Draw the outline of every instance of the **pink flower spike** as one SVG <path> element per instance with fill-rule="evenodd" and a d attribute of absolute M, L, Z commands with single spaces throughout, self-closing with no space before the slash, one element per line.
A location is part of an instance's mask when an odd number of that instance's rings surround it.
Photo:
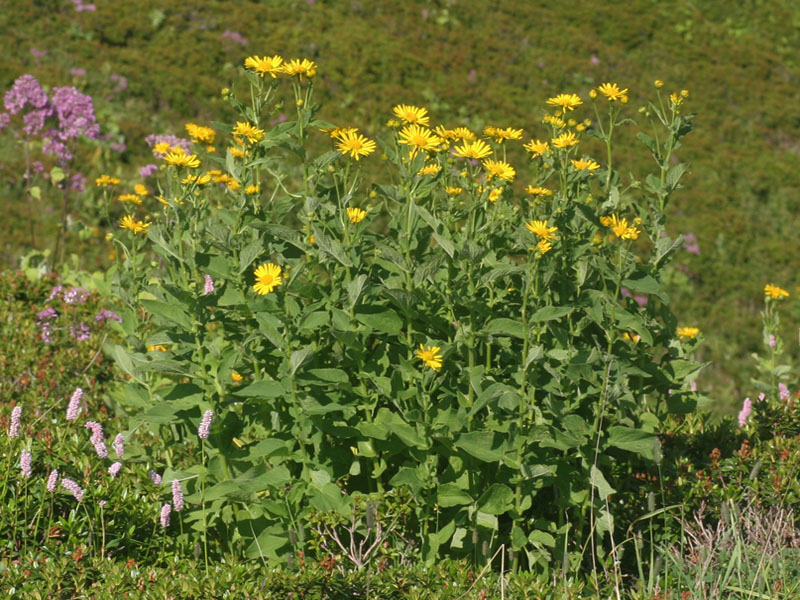
<path fill-rule="evenodd" d="M 84 495 L 84 491 L 77 483 L 72 480 L 68 478 L 61 478 L 61 486 L 73 495 L 79 502 L 83 499 Z"/>
<path fill-rule="evenodd" d="M 779 383 L 778 388 L 779 386 L 779 392 L 780 398 L 783 402 L 784 401 L 788 400 L 790 396 L 790 393 L 787 386 L 783 383 Z"/>
<path fill-rule="evenodd" d="M 20 467 L 23 477 L 28 478 L 32 475 L 32 457 L 31 453 L 24 449 L 21 454 L 20 461 Z"/>
<path fill-rule="evenodd" d="M 80 404 L 83 394 L 83 390 L 79 387 L 74 390 L 74 391 L 67 408 L 66 416 L 66 420 L 71 421 L 77 420 L 78 415 L 80 411 Z"/>
<path fill-rule="evenodd" d="M 766 398 L 766 394 L 762 392 L 762 393 L 759 394 L 758 398 L 758 402 L 764 402 Z"/>
<path fill-rule="evenodd" d="M 123 458 L 124 452 L 124 437 L 121 433 L 116 435 L 112 444 L 116 454 L 119 458 Z"/>
<path fill-rule="evenodd" d="M 207 273 L 204 277 L 204 290 L 203 295 L 208 295 L 214 292 L 215 289 L 213 280 Z"/>
<path fill-rule="evenodd" d="M 751 414 L 752 407 L 752 403 L 749 397 L 744 400 L 742 408 L 738 415 L 738 422 L 740 427 L 745 427 L 749 418 Z"/>
<path fill-rule="evenodd" d="M 58 484 L 59 474 L 57 469 L 53 469 L 50 474 L 47 481 L 46 490 L 51 493 L 55 492 L 57 484 Z"/>
<path fill-rule="evenodd" d="M 179 480 L 176 479 L 172 481 L 172 490 L 174 510 L 179 512 L 183 509 L 184 505 L 184 495 Z"/>
<path fill-rule="evenodd" d="M 199 438 L 203 439 L 207 439 L 209 437 L 211 424 L 213 419 L 213 411 L 207 409 L 204 413 L 200 424 L 198 428 L 198 434 Z"/>
<path fill-rule="evenodd" d="M 115 478 L 121 469 L 122 465 L 123 464 L 119 461 L 118 461 L 114 463 L 108 468 L 108 471 L 109 475 L 113 478 Z"/>
<path fill-rule="evenodd" d="M 170 521 L 170 515 L 172 508 L 170 504 L 167 503 L 162 506 L 160 514 L 160 520 L 162 528 L 168 528 Z"/>
<path fill-rule="evenodd" d="M 769 339 L 769 345 L 771 348 L 775 348 L 777 344 L 775 336 L 772 334 L 770 334 Z"/>
<path fill-rule="evenodd" d="M 161 475 L 156 472 L 152 470 L 149 471 L 149 476 L 151 480 L 156 486 L 160 486 L 162 482 L 162 478 Z"/>
<path fill-rule="evenodd" d="M 9 429 L 8 433 L 9 437 L 14 438 L 19 437 L 20 427 L 20 421 L 22 410 L 22 406 L 16 405 L 12 410 Z"/>

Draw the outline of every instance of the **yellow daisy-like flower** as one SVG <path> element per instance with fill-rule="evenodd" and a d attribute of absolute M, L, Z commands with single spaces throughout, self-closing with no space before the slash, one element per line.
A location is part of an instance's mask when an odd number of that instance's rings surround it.
<path fill-rule="evenodd" d="M 284 64 L 283 72 L 290 76 L 296 75 L 299 77 L 313 78 L 316 73 L 317 66 L 314 62 L 307 59 L 294 59 Z"/>
<path fill-rule="evenodd" d="M 473 141 L 477 139 L 477 136 L 472 131 L 465 127 L 458 127 L 452 130 L 454 139 L 465 141 Z"/>
<path fill-rule="evenodd" d="M 554 192 L 548 188 L 542 187 L 535 187 L 530 185 L 525 188 L 525 192 L 531 195 L 538 196 L 552 196 Z"/>
<path fill-rule="evenodd" d="M 489 178 L 496 177 L 509 181 L 513 180 L 516 173 L 514 168 L 506 162 L 500 161 L 495 161 L 490 159 L 484 161 L 482 163 L 488 174 Z"/>
<path fill-rule="evenodd" d="M 503 189 L 502 187 L 498 188 L 495 188 L 491 190 L 488 196 L 488 200 L 493 203 L 502 195 Z"/>
<path fill-rule="evenodd" d="M 343 154 L 350 154 L 350 157 L 358 161 L 363 156 L 367 156 L 373 152 L 376 147 L 376 143 L 355 131 L 348 131 L 341 134 L 336 149 Z"/>
<path fill-rule="evenodd" d="M 446 186 L 445 188 L 445 192 L 449 195 L 455 196 L 461 194 L 463 190 L 463 188 L 459 187 L 454 187 Z"/>
<path fill-rule="evenodd" d="M 677 329 L 678 336 L 688 339 L 695 339 L 700 332 L 699 328 L 695 327 L 681 327 Z"/>
<path fill-rule="evenodd" d="M 356 224 L 362 221 L 366 216 L 366 211 L 362 209 L 358 208 L 348 208 L 346 209 L 349 220 L 352 224 Z"/>
<path fill-rule="evenodd" d="M 264 263 L 257 268 L 254 272 L 256 280 L 253 288 L 258 295 L 265 295 L 273 291 L 275 288 L 283 283 L 281 275 L 281 267 L 272 263 Z"/>
<path fill-rule="evenodd" d="M 601 217 L 600 220 L 602 224 L 610 228 L 617 237 L 621 239 L 627 239 L 634 240 L 638 239 L 640 232 L 635 226 L 629 226 L 626 218 L 620 218 L 615 214 L 608 217 Z"/>
<path fill-rule="evenodd" d="M 510 127 L 502 128 L 498 128 L 491 126 L 489 126 L 484 129 L 484 135 L 493 139 L 498 143 L 502 143 L 507 140 L 516 140 L 522 138 L 523 130 L 521 129 L 514 129 Z"/>
<path fill-rule="evenodd" d="M 135 184 L 134 189 L 135 193 L 140 196 L 147 196 L 149 193 L 147 189 L 144 185 L 140 184 Z"/>
<path fill-rule="evenodd" d="M 626 96 L 628 89 L 620 90 L 618 84 L 614 83 L 604 83 L 597 88 L 597 91 L 604 95 L 609 101 L 622 100 L 627 97 Z"/>
<path fill-rule="evenodd" d="M 233 130 L 233 134 L 237 136 L 243 136 L 251 143 L 255 143 L 262 140 L 264 137 L 264 131 L 247 122 L 237 122 Z"/>
<path fill-rule="evenodd" d="M 550 146 L 548 142 L 539 140 L 532 140 L 528 143 L 522 146 L 531 153 L 533 159 L 537 158 L 550 150 Z"/>
<path fill-rule="evenodd" d="M 171 205 L 170 201 L 160 196 L 159 196 L 155 198 L 157 201 L 166 207 L 167 207 Z M 173 197 L 171 201 L 173 203 L 176 205 L 183 205 L 184 203 L 177 197 Z"/>
<path fill-rule="evenodd" d="M 547 221 L 541 220 L 532 220 L 524 225 L 532 233 L 543 240 L 548 240 L 554 237 L 558 229 L 556 226 L 548 227 Z"/>
<path fill-rule="evenodd" d="M 231 376 L 232 380 L 237 383 L 242 382 L 243 378 L 240 374 L 234 371 L 231 374 Z"/>
<path fill-rule="evenodd" d="M 251 184 L 246 187 L 244 191 L 245 195 L 254 195 L 259 193 L 260 191 L 260 186 L 258 185 Z"/>
<path fill-rule="evenodd" d="M 550 241 L 542 239 L 538 242 L 537 246 L 537 250 L 543 255 L 550 251 L 552 249 L 552 245 Z"/>
<path fill-rule="evenodd" d="M 624 332 L 622 337 L 627 340 L 635 344 L 639 342 L 640 340 L 640 336 L 636 334 L 632 334 L 628 332 Z"/>
<path fill-rule="evenodd" d="M 430 176 L 434 176 L 438 174 L 441 170 L 442 166 L 438 164 L 428 164 L 419 170 L 417 174 L 421 176 L 425 176 L 426 175 Z"/>
<path fill-rule="evenodd" d="M 331 129 L 321 129 L 320 131 L 324 132 L 331 138 L 335 140 L 340 140 L 346 135 L 350 134 L 354 134 L 358 132 L 358 128 L 350 127 L 336 127 Z"/>
<path fill-rule="evenodd" d="M 216 132 L 212 128 L 197 125 L 192 123 L 188 123 L 184 126 L 187 132 L 194 142 L 205 144 L 212 144 L 215 139 Z"/>
<path fill-rule="evenodd" d="M 163 345 L 160 344 L 156 345 L 150 345 L 147 347 L 147 351 L 150 352 L 167 352 L 167 348 Z"/>
<path fill-rule="evenodd" d="M 198 168 L 200 165 L 200 160 L 194 155 L 188 155 L 169 151 L 164 157 L 164 161 L 171 166 L 193 168 Z"/>
<path fill-rule="evenodd" d="M 135 194 L 121 194 L 118 199 L 122 202 L 130 202 L 136 204 L 142 204 L 142 199 Z"/>
<path fill-rule="evenodd" d="M 241 149 L 235 146 L 231 146 L 230 148 L 229 146 L 229 152 L 230 150 L 232 156 L 236 158 L 242 158 L 248 154 L 250 153 Z"/>
<path fill-rule="evenodd" d="M 579 171 L 584 170 L 593 171 L 599 169 L 600 165 L 595 161 L 591 159 L 587 160 L 583 159 L 577 160 L 571 160 L 572 165 Z"/>
<path fill-rule="evenodd" d="M 543 122 L 547 123 L 555 127 L 560 129 L 566 127 L 566 122 L 558 117 L 550 115 L 545 115 L 543 118 Z"/>
<path fill-rule="evenodd" d="M 664 82 L 662 80 L 658 80 L 658 79 L 654 81 L 654 85 L 656 88 L 660 88 L 664 86 Z"/>
<path fill-rule="evenodd" d="M 121 220 L 119 224 L 120 228 L 130 229 L 134 234 L 142 233 L 146 233 L 147 228 L 152 224 L 139 221 L 130 215 L 125 215 Z"/>
<path fill-rule="evenodd" d="M 426 365 L 436 371 L 442 368 L 442 356 L 440 352 L 441 348 L 438 346 L 430 346 L 426 347 L 420 344 L 420 348 L 415 351 L 417 358 L 421 359 Z"/>
<path fill-rule="evenodd" d="M 207 185 L 211 183 L 212 179 L 211 175 L 207 173 L 200 175 L 188 175 L 181 180 L 181 183 L 185 185 L 190 185 L 194 184 L 198 186 L 202 186 Z"/>
<path fill-rule="evenodd" d="M 96 187 L 107 187 L 119 185 L 122 181 L 118 178 L 103 174 L 98 178 L 96 180 Z"/>
<path fill-rule="evenodd" d="M 572 111 L 578 106 L 582 104 L 582 101 L 577 94 L 560 94 L 554 97 L 550 98 L 545 102 L 549 105 L 560 107 L 563 115 L 569 110 Z"/>
<path fill-rule="evenodd" d="M 764 290 L 765 296 L 769 297 L 775 300 L 780 300 L 784 298 L 789 297 L 789 292 L 779 287 L 772 284 L 766 284 Z"/>
<path fill-rule="evenodd" d="M 393 114 L 405 124 L 415 124 L 429 126 L 429 118 L 427 109 L 409 105 L 400 104 L 393 108 Z"/>
<path fill-rule="evenodd" d="M 565 132 L 555 138 L 551 140 L 553 147 L 561 149 L 562 148 L 567 148 L 578 144 L 580 142 L 574 132 Z"/>
<path fill-rule="evenodd" d="M 492 154 L 492 148 L 482 140 L 476 140 L 472 142 L 465 141 L 460 146 L 456 146 L 453 151 L 454 156 L 462 158 L 466 158 L 480 160 Z"/>
<path fill-rule="evenodd" d="M 411 155 L 415 156 L 418 151 L 434 151 L 439 149 L 444 140 L 425 127 L 416 124 L 412 124 L 404 127 L 399 133 L 399 138 L 398 143 L 411 146 Z"/>
<path fill-rule="evenodd" d="M 171 147 L 168 142 L 161 142 L 153 145 L 153 151 L 157 154 L 161 155 L 165 154 L 170 151 Z"/>
<path fill-rule="evenodd" d="M 270 57 L 265 56 L 263 58 L 256 55 L 246 58 L 244 64 L 246 68 L 256 72 L 262 77 L 268 74 L 275 79 L 279 73 L 283 73 L 283 66 L 284 62 L 283 58 L 277 55 Z"/>

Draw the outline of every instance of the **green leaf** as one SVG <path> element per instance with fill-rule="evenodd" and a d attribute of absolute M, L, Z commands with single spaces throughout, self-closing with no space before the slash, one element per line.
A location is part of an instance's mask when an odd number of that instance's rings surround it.
<path fill-rule="evenodd" d="M 624 450 L 630 451 L 652 460 L 654 457 L 654 442 L 656 436 L 643 430 L 625 426 L 613 426 L 609 428 L 609 435 L 607 444 Z"/>
<path fill-rule="evenodd" d="M 260 380 L 233 392 L 232 395 L 242 397 L 249 397 L 272 398 L 278 397 L 284 394 L 285 390 L 283 384 L 277 381 L 271 380 Z"/>
<path fill-rule="evenodd" d="M 678 185 L 681 178 L 688 169 L 688 165 L 685 163 L 679 163 L 668 170 L 666 177 L 666 185 L 670 190 L 674 190 L 678 188 Z"/>
<path fill-rule="evenodd" d="M 574 309 L 574 307 L 559 306 L 548 306 L 540 309 L 531 316 L 531 321 L 536 322 L 541 322 L 558 319 L 571 313 Z"/>
<path fill-rule="evenodd" d="M 332 257 L 344 266 L 348 267 L 353 265 L 344 248 L 338 241 L 333 238 L 329 237 L 319 228 L 315 224 L 312 225 L 315 241 L 315 245 L 324 253 Z"/>
<path fill-rule="evenodd" d="M 519 338 L 525 338 L 525 333 L 524 328 L 521 322 L 513 319 L 505 318 L 496 318 L 488 322 L 485 328 L 484 333 L 501 336 L 511 336 Z"/>
<path fill-rule="evenodd" d="M 349 302 L 349 307 L 352 308 L 356 305 L 360 297 L 367 279 L 367 275 L 360 274 L 351 281 L 347 286 L 347 290 Z"/>
<path fill-rule="evenodd" d="M 298 350 L 292 352 L 290 356 L 289 365 L 290 374 L 293 375 L 313 356 L 313 345 L 308 345 Z"/>
<path fill-rule="evenodd" d="M 496 515 L 502 514 L 508 511 L 512 508 L 514 493 L 509 487 L 503 484 L 495 483 L 478 499 L 476 503 L 479 511 L 484 513 Z"/>
<path fill-rule="evenodd" d="M 616 492 L 609 484 L 600 470 L 594 465 L 592 465 L 590 471 L 590 482 L 592 486 L 596 488 L 601 499 L 604 501 L 612 494 Z"/>
<path fill-rule="evenodd" d="M 185 331 L 193 331 L 193 322 L 189 315 L 176 305 L 157 300 L 140 300 L 141 304 L 148 312 L 164 321 L 168 325 L 178 325 Z"/>
<path fill-rule="evenodd" d="M 631 278 L 623 280 L 621 285 L 631 290 L 631 291 L 654 295 L 661 299 L 664 303 L 669 303 L 669 298 L 667 294 L 663 292 L 659 283 L 652 277 L 648 275 L 645 275 L 635 279 Z"/>
<path fill-rule="evenodd" d="M 238 270 L 239 274 L 244 273 L 256 258 L 260 255 L 264 253 L 264 244 L 259 238 L 251 242 L 240 251 L 239 258 L 239 263 Z"/>
<path fill-rule="evenodd" d="M 403 323 L 402 318 L 391 308 L 375 306 L 362 306 L 355 314 L 356 320 L 370 328 L 376 331 L 396 335 L 402 333 Z"/>
<path fill-rule="evenodd" d="M 448 507 L 471 504 L 473 500 L 470 495 L 455 484 L 451 483 L 446 483 L 439 486 L 437 492 L 437 502 L 439 506 L 444 508 Z"/>
<path fill-rule="evenodd" d="M 556 541 L 553 536 L 546 532 L 539 530 L 534 530 L 529 534 L 528 539 L 529 542 L 535 545 L 543 545 L 551 548 L 555 547 Z"/>
<path fill-rule="evenodd" d="M 495 439 L 495 433 L 487 431 L 463 433 L 455 443 L 456 447 L 460 448 L 469 454 L 478 459 L 485 462 L 497 462 L 501 460 L 503 455 L 503 448 L 502 443 L 496 444 Z"/>
<path fill-rule="evenodd" d="M 349 383 L 349 376 L 344 370 L 332 368 L 318 368 L 316 369 L 309 369 L 303 373 L 303 378 L 306 379 L 312 378 L 322 383 L 336 383 L 345 384 Z"/>
<path fill-rule="evenodd" d="M 455 246 L 451 239 L 450 239 L 433 231 L 432 236 L 436 242 L 447 254 L 451 259 L 454 257 L 455 251 Z"/>

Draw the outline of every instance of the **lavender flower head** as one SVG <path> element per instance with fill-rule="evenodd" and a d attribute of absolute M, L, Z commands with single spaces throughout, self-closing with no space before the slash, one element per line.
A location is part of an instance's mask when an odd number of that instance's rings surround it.
<path fill-rule="evenodd" d="M 140 176 L 143 178 L 147 178 L 151 176 L 157 172 L 159 167 L 155 164 L 147 164 L 139 169 Z"/>
<path fill-rule="evenodd" d="M 71 479 L 65 477 L 61 479 L 61 486 L 70 493 L 80 502 L 83 499 L 85 491 L 75 482 Z"/>
<path fill-rule="evenodd" d="M 63 299 L 65 303 L 70 304 L 85 304 L 89 297 L 89 292 L 83 288 L 75 287 L 76 288 L 71 288 L 63 293 Z"/>
<path fill-rule="evenodd" d="M 210 433 L 210 429 L 213 417 L 213 411 L 207 409 L 204 413 L 200 424 L 198 428 L 198 437 L 202 439 L 207 439 Z"/>
<path fill-rule="evenodd" d="M 106 309 L 102 309 L 95 317 L 95 322 L 102 324 L 107 320 L 112 320 L 121 323 L 122 319 L 119 315 L 112 311 Z"/>
<path fill-rule="evenodd" d="M 152 470 L 149 471 L 149 476 L 151 480 L 155 485 L 160 486 L 162 482 L 162 478 L 161 475 L 156 472 Z"/>
<path fill-rule="evenodd" d="M 1 131 L 10 124 L 11 118 L 9 114 L 7 113 L 0 113 L 0 131 Z"/>
<path fill-rule="evenodd" d="M 778 388 L 779 386 L 779 390 L 780 398 L 782 401 L 786 401 L 790 398 L 790 393 L 787 386 L 783 383 L 779 383 Z"/>
<path fill-rule="evenodd" d="M 762 392 L 762 393 L 759 394 L 757 399 L 759 403 L 764 402 L 766 399 L 766 394 Z"/>
<path fill-rule="evenodd" d="M 4 105 L 9 114 L 16 115 L 28 106 L 33 110 L 23 117 L 25 125 L 24 130 L 27 135 L 36 135 L 43 129 L 46 119 L 53 115 L 54 111 L 46 92 L 32 75 L 26 74 L 18 78 L 4 96 Z"/>
<path fill-rule="evenodd" d="M 751 414 L 752 408 L 752 403 L 749 397 L 744 400 L 742 408 L 738 415 L 738 422 L 740 427 L 745 427 L 749 418 Z"/>
<path fill-rule="evenodd" d="M 70 327 L 70 331 L 72 336 L 76 341 L 81 342 L 89 339 L 91 333 L 89 327 L 84 323 L 82 322 L 77 325 Z"/>
<path fill-rule="evenodd" d="M 80 192 L 86 192 L 86 184 L 88 183 L 88 179 L 81 173 L 75 172 L 70 178 L 70 182 L 69 189 Z"/>
<path fill-rule="evenodd" d="M 116 477 L 119 472 L 120 471 L 122 466 L 122 462 L 118 461 L 112 464 L 108 469 L 108 473 L 112 478 Z"/>
<path fill-rule="evenodd" d="M 32 475 L 32 457 L 31 453 L 26 450 L 22 450 L 20 458 L 20 467 L 23 477 L 28 478 Z"/>
<path fill-rule="evenodd" d="M 174 510 L 180 512 L 184 507 L 184 495 L 179 480 L 176 479 L 172 481 L 172 490 Z"/>
<path fill-rule="evenodd" d="M 112 444 L 116 454 L 119 458 L 123 458 L 124 454 L 124 437 L 121 433 L 116 435 Z"/>
<path fill-rule="evenodd" d="M 50 294 L 46 300 L 48 302 L 59 296 L 62 292 L 64 288 L 62 285 L 57 285 L 52 288 L 52 289 Z"/>
<path fill-rule="evenodd" d="M 94 421 L 89 421 L 85 423 L 85 428 L 90 429 L 92 433 L 90 440 L 93 444 L 97 442 L 102 442 L 104 439 L 104 433 L 101 425 Z"/>
<path fill-rule="evenodd" d="M 775 348 L 777 344 L 776 340 L 775 335 L 771 334 L 769 336 L 769 347 L 771 348 Z"/>
<path fill-rule="evenodd" d="M 150 134 L 145 138 L 145 142 L 152 148 L 157 145 L 163 143 L 167 143 L 171 147 L 179 147 L 185 150 L 188 155 L 191 151 L 191 141 L 172 135 Z M 161 160 L 166 154 L 153 149 L 153 155 Z"/>
<path fill-rule="evenodd" d="M 8 433 L 9 437 L 14 438 L 19 437 L 20 427 L 20 419 L 22 411 L 22 407 L 18 405 L 12 409 L 10 424 Z"/>
<path fill-rule="evenodd" d="M 204 277 L 204 288 L 203 295 L 208 295 L 214 292 L 214 288 L 215 289 L 213 280 L 207 273 Z"/>
<path fill-rule="evenodd" d="M 46 490 L 51 493 L 55 492 L 59 477 L 59 473 L 57 469 L 53 469 L 50 474 L 48 478 L 46 486 Z"/>
<path fill-rule="evenodd" d="M 160 513 L 160 518 L 161 526 L 166 529 L 169 525 L 170 521 L 170 514 L 172 509 L 171 504 L 167 503 L 162 506 Z"/>
<path fill-rule="evenodd" d="M 36 314 L 37 321 L 44 321 L 56 318 L 60 315 L 53 307 L 48 307 Z"/>
<path fill-rule="evenodd" d="M 71 421 L 77 420 L 78 415 L 80 411 L 81 405 L 80 407 L 81 400 L 83 396 L 83 390 L 79 387 L 74 390 L 71 398 L 67 408 L 66 416 L 66 420 Z"/>

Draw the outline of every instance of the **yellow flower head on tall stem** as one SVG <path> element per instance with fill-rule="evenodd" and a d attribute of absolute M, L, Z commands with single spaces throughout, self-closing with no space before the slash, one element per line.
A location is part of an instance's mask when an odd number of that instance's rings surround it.
<path fill-rule="evenodd" d="M 338 137 L 339 141 L 337 145 L 336 149 L 343 154 L 348 154 L 357 161 L 363 156 L 367 156 L 376 150 L 376 143 L 360 134 L 356 131 L 347 131 L 343 133 Z"/>
<path fill-rule="evenodd" d="M 251 143 L 256 143 L 264 139 L 264 131 L 247 122 L 237 122 L 233 130 L 233 134 L 236 136 L 240 136 L 246 138 Z"/>
<path fill-rule="evenodd" d="M 210 144 L 214 142 L 216 133 L 214 130 L 208 127 L 201 126 L 191 123 L 187 123 L 185 126 L 186 131 L 195 143 Z"/>
<path fill-rule="evenodd" d="M 593 171 L 599 169 L 600 165 L 595 161 L 591 159 L 586 160 L 584 159 L 577 160 L 570 160 L 575 169 L 580 171 L 584 170 Z"/>
<path fill-rule="evenodd" d="M 547 221 L 541 220 L 533 220 L 525 224 L 526 228 L 542 240 L 548 240 L 554 237 L 558 229 L 556 226 L 548 227 Z"/>
<path fill-rule="evenodd" d="M 440 352 L 441 348 L 438 346 L 430 346 L 426 347 L 422 344 L 420 344 L 420 348 L 415 351 L 417 357 L 423 361 L 425 365 L 436 371 L 442 368 L 442 356 Z"/>
<path fill-rule="evenodd" d="M 399 138 L 398 143 L 411 146 L 411 155 L 415 156 L 418 151 L 435 151 L 443 144 L 444 140 L 436 135 L 430 130 L 420 125 L 412 124 L 404 127 L 399 133 Z"/>
<path fill-rule="evenodd" d="M 399 104 L 393 108 L 393 114 L 405 124 L 414 124 L 428 126 L 429 124 L 429 118 L 427 109 L 410 105 Z"/>
<path fill-rule="evenodd" d="M 695 327 L 681 327 L 676 330 L 678 336 L 687 339 L 695 339 L 700 332 L 699 328 Z"/>
<path fill-rule="evenodd" d="M 310 78 L 315 77 L 317 66 L 314 62 L 307 59 L 294 59 L 284 64 L 283 68 L 283 72 L 290 76 L 294 76 Z"/>
<path fill-rule="evenodd" d="M 580 142 L 574 132 L 565 132 L 556 137 L 551 140 L 553 147 L 561 149 L 570 147 L 578 144 Z"/>
<path fill-rule="evenodd" d="M 526 144 L 523 147 L 531 153 L 532 160 L 541 156 L 550 150 L 550 146 L 548 142 L 537 140 L 532 139 Z"/>
<path fill-rule="evenodd" d="M 122 181 L 118 178 L 103 174 L 98 178 L 96 179 L 96 183 L 97 187 L 109 187 L 119 185 Z"/>
<path fill-rule="evenodd" d="M 784 298 L 789 297 L 789 292 L 779 287 L 772 284 L 766 284 L 764 290 L 765 296 L 766 296 L 774 300 L 780 300 Z"/>
<path fill-rule="evenodd" d="M 284 61 L 282 57 L 276 55 L 272 57 L 266 57 L 252 56 L 245 59 L 245 67 L 257 73 L 262 77 L 268 74 L 275 79 L 278 74 L 283 72 L 283 65 Z"/>
<path fill-rule="evenodd" d="M 634 240 L 638 239 L 640 232 L 635 226 L 629 226 L 626 218 L 620 218 L 614 214 L 609 217 L 601 218 L 601 223 L 609 227 L 616 236 L 621 239 L 625 239 Z"/>
<path fill-rule="evenodd" d="M 550 251 L 552 248 L 552 244 L 549 240 L 541 239 L 537 244 L 537 250 L 543 255 Z"/>
<path fill-rule="evenodd" d="M 140 221 L 136 219 L 131 215 L 126 215 L 121 219 L 119 224 L 120 228 L 129 229 L 135 234 L 142 233 L 146 233 L 148 228 L 152 224 Z"/>
<path fill-rule="evenodd" d="M 549 105 L 558 107 L 561 109 L 561 113 L 564 114 L 569 110 L 571 111 L 583 103 L 579 96 L 576 94 L 560 94 L 554 97 L 550 98 L 545 102 Z"/>
<path fill-rule="evenodd" d="M 492 154 L 492 148 L 482 140 L 476 140 L 472 142 L 464 141 L 460 146 L 456 146 L 453 151 L 454 156 L 462 158 L 466 158 L 480 160 Z"/>
<path fill-rule="evenodd" d="M 523 130 L 521 129 L 514 129 L 510 127 L 500 128 L 489 126 L 484 129 L 484 136 L 494 139 L 495 142 L 502 143 L 507 140 L 517 140 L 522 138 Z"/>
<path fill-rule="evenodd" d="M 139 205 L 142 204 L 142 198 L 135 194 L 123 194 L 119 196 L 118 200 L 122 202 L 128 202 Z"/>
<path fill-rule="evenodd" d="M 628 88 L 621 90 L 620 89 L 617 83 L 604 83 L 597 88 L 597 91 L 604 95 L 609 101 L 623 100 L 627 98 Z"/>
<path fill-rule="evenodd" d="M 256 281 L 253 287 L 254 291 L 260 295 L 265 295 L 270 293 L 278 286 L 282 285 L 283 281 L 281 275 L 281 267 L 272 263 L 263 263 L 254 272 Z"/>
<path fill-rule="evenodd" d="M 417 174 L 421 176 L 435 176 L 441 171 L 442 167 L 440 164 L 434 164 L 427 164 L 419 170 Z"/>
<path fill-rule="evenodd" d="M 145 185 L 139 184 L 135 184 L 134 189 L 135 193 L 140 196 L 146 196 L 149 194 L 148 190 Z"/>
<path fill-rule="evenodd" d="M 502 161 L 497 161 L 489 159 L 484 161 L 482 163 L 488 175 L 489 179 L 496 177 L 508 181 L 512 181 L 516 174 L 515 169 L 507 163 Z"/>
<path fill-rule="evenodd" d="M 550 115 L 545 115 L 543 118 L 543 122 L 551 125 L 559 129 L 566 127 L 566 122 L 562 119 L 556 116 Z"/>
<path fill-rule="evenodd" d="M 346 209 L 349 220 L 352 224 L 356 224 L 361 222 L 366 216 L 366 211 L 362 209 L 358 208 L 348 208 Z"/>
<path fill-rule="evenodd" d="M 200 167 L 200 161 L 196 155 L 187 155 L 184 153 L 178 153 L 170 151 L 164 157 L 164 161 L 171 166 L 192 168 L 192 169 Z"/>

